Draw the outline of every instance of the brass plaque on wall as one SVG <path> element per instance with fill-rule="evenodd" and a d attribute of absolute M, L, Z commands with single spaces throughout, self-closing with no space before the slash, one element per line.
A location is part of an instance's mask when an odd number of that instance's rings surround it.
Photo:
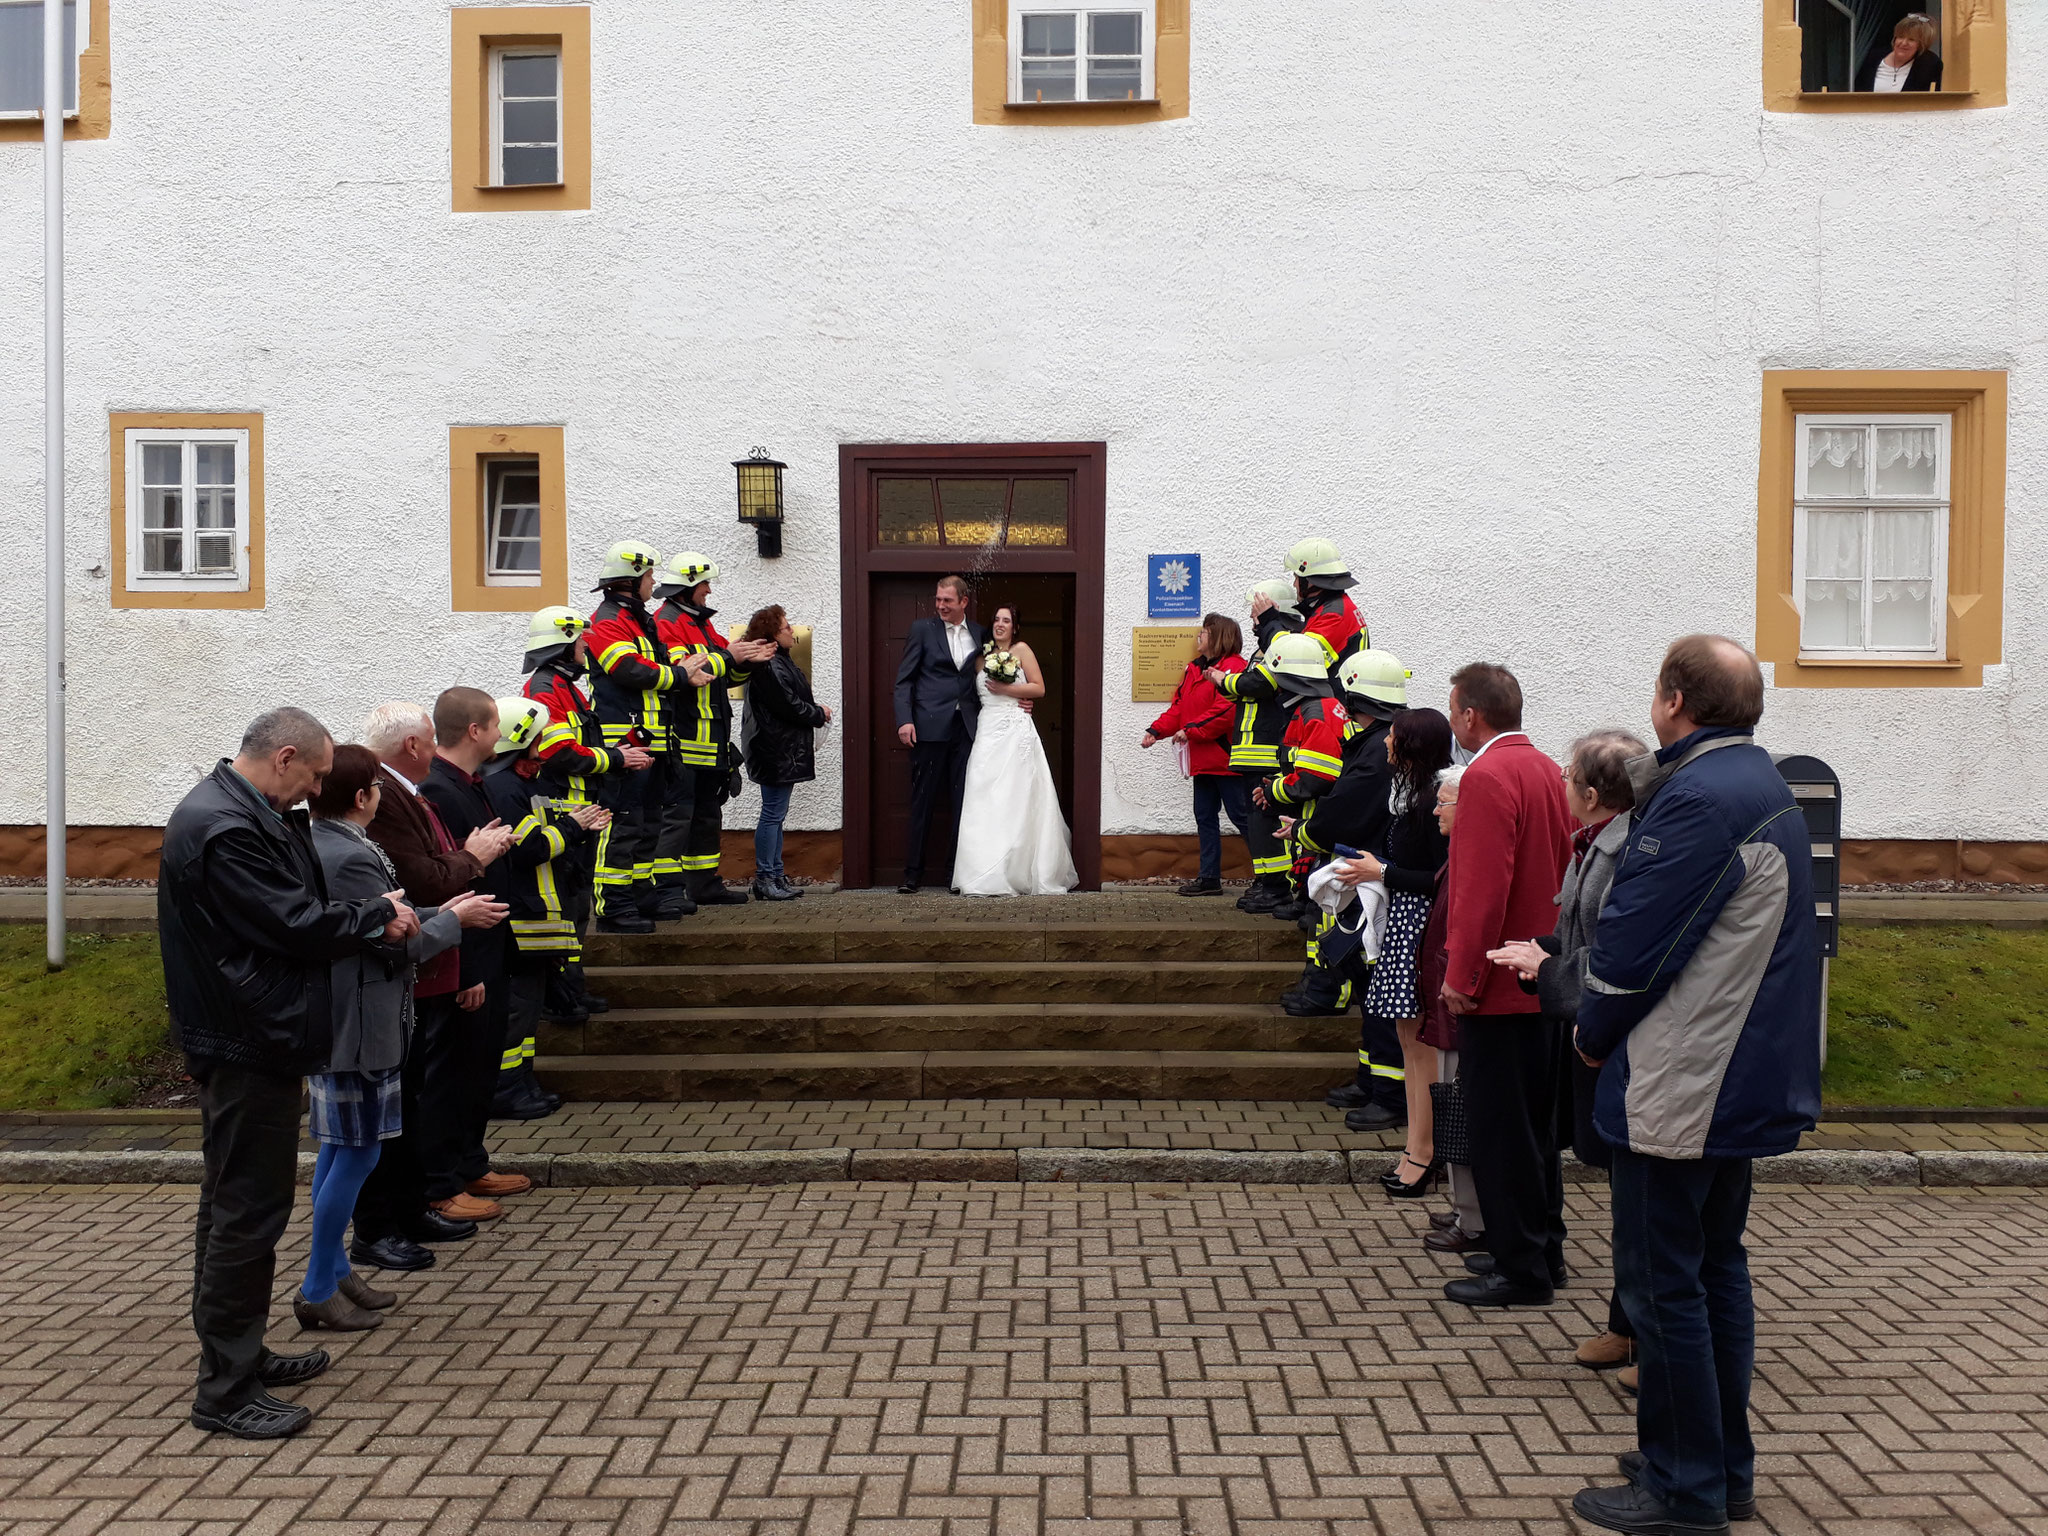
<path fill-rule="evenodd" d="M 1188 665 L 1195 656 L 1200 636 L 1200 627 L 1148 627 L 1132 629 L 1132 701 L 1137 702 L 1170 702 Z"/>

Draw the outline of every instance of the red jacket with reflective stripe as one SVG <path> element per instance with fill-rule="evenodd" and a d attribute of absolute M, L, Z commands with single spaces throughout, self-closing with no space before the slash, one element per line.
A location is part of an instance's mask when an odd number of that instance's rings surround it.
<path fill-rule="evenodd" d="M 1341 703 L 1331 698 L 1309 697 L 1297 709 L 1283 739 L 1282 760 L 1289 771 L 1268 784 L 1268 798 L 1277 806 L 1297 804 L 1321 795 L 1331 787 L 1341 773 L 1344 732 L 1350 718 Z"/>
<path fill-rule="evenodd" d="M 1321 600 L 1307 615 L 1305 631 L 1322 639 L 1332 654 L 1331 672 L 1334 677 L 1337 665 L 1361 648 L 1369 646 L 1370 642 L 1362 617 L 1347 592 L 1326 593 Z"/>
<path fill-rule="evenodd" d="M 604 747 L 595 713 L 573 681 L 546 663 L 530 674 L 522 689 L 524 696 L 543 704 L 549 711 L 549 722 L 539 737 L 538 754 L 542 767 L 541 779 L 546 788 L 571 800 L 587 801 L 592 797 L 586 779 L 624 768 L 620 749 Z"/>

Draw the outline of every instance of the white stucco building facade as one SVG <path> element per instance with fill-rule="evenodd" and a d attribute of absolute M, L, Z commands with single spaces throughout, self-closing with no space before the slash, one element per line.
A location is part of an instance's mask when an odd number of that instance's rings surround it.
<path fill-rule="evenodd" d="M 109 0 L 111 131 L 67 146 L 70 810 L 77 826 L 153 826 L 266 705 L 300 702 L 346 737 L 371 705 L 460 682 L 516 692 L 523 618 L 450 603 L 450 428 L 559 426 L 569 592 L 581 603 L 606 543 L 629 535 L 720 561 L 716 606 L 734 620 L 771 601 L 813 626 L 816 695 L 842 701 L 841 444 L 1105 443 L 1101 740 L 1101 833 L 1188 833 L 1188 793 L 1170 758 L 1134 746 L 1158 706 L 1129 699 L 1128 634 L 1144 623 L 1147 554 L 1200 551 L 1207 607 L 1233 612 L 1298 537 L 1326 533 L 1350 556 L 1375 641 L 1407 660 L 1417 701 L 1441 705 L 1448 672 L 1472 658 L 1506 661 L 1526 684 L 1531 734 L 1551 751 L 1599 724 L 1643 729 L 1661 647 L 1689 629 L 1757 638 L 1766 376 L 1786 369 L 2001 374 L 1999 485 L 1971 492 L 2001 512 L 1993 650 L 1866 686 L 1792 685 L 1775 662 L 1763 738 L 1838 768 L 1851 837 L 1940 843 L 2048 841 L 2048 623 L 2034 598 L 2048 569 L 2039 502 L 2048 481 L 2048 128 L 2048 9 L 2001 14 L 2010 102 L 1974 111 L 1770 112 L 1758 74 L 1759 0 L 1641 9 L 1593 3 L 1562 36 L 1555 10 L 1457 7 L 1411 30 L 1356 4 L 1195 0 L 1186 17 L 1186 116 L 976 122 L 971 0 L 825 8 L 781 0 L 596 0 L 589 6 L 588 209 L 456 211 L 451 196 L 451 11 L 437 3 Z M 260 414 L 262 606 L 117 607 L 116 415 Z M 0 595 L 31 655 L 41 611 L 40 148 L 0 143 L 0 517 L 10 536 Z M 764 561 L 735 517 L 732 461 L 759 443 L 788 463 L 784 555 Z M 840 828 L 845 741 L 835 727 L 792 808 L 792 829 Z M 0 825 L 42 819 L 41 753 L 22 747 L 0 781 Z M 26 743 L 41 739 L 37 667 L 11 667 L 7 713 Z"/>

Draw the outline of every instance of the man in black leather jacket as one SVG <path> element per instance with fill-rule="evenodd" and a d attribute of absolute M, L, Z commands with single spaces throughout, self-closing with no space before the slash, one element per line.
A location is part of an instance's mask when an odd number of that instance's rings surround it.
<path fill-rule="evenodd" d="M 263 1345 L 279 1241 L 293 1205 L 302 1078 L 325 1064 L 332 1042 L 330 963 L 372 942 L 401 943 L 418 922 L 398 891 L 370 901 L 330 902 L 301 804 L 316 788 L 333 762 L 332 738 L 310 713 L 285 706 L 253 721 L 234 760 L 224 760 L 182 800 L 165 827 L 158 895 L 159 933 L 172 1028 L 200 1091 L 205 1163 L 197 1213 L 193 1316 L 202 1356 L 191 1421 L 198 1428 L 263 1440 L 293 1433 L 310 1421 L 309 1409 L 270 1396 L 264 1388 L 308 1381 L 329 1363 L 324 1350 L 280 1357 Z"/>

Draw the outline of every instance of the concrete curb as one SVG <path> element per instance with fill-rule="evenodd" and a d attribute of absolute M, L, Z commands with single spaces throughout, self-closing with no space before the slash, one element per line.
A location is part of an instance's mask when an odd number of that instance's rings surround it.
<path fill-rule="evenodd" d="M 1114 1148 L 924 1149 L 836 1148 L 629 1154 L 556 1154 L 502 1160 L 500 1171 L 524 1173 L 540 1186 L 560 1188 L 691 1187 L 706 1185 L 784 1185 L 811 1182 L 931 1182 L 1208 1183 L 1256 1185 L 1370 1184 L 1394 1165 L 1394 1155 L 1383 1151 L 1313 1152 Z M 1938 1152 L 1806 1151 L 1757 1161 L 1756 1180 L 1760 1184 L 1869 1187 L 2048 1187 L 2048 1152 Z M 204 1170 L 198 1151 L 111 1151 L 0 1151 L 0 1185 L 197 1184 Z M 1605 1174 L 1566 1158 L 1566 1182 L 1602 1182 Z M 305 1152 L 298 1156 L 297 1181 L 309 1182 L 315 1158 Z"/>

